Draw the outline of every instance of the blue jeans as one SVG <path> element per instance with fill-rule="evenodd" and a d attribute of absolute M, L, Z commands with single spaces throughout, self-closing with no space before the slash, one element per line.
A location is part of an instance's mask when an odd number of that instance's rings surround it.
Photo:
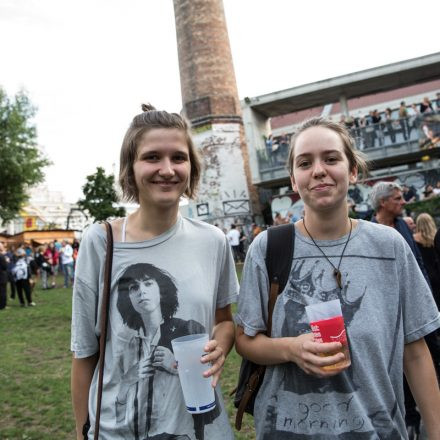
<path fill-rule="evenodd" d="M 64 280 L 64 287 L 68 287 L 69 285 L 69 277 L 71 281 L 71 285 L 73 285 L 74 269 L 73 262 L 69 263 L 67 263 L 63 264 Z"/>

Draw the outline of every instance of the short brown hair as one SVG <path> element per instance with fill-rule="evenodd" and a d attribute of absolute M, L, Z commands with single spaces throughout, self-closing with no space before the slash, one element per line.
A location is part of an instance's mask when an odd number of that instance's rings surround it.
<path fill-rule="evenodd" d="M 176 113 L 169 113 L 165 111 L 158 111 L 151 105 L 142 104 L 143 113 L 139 114 L 135 116 L 126 133 L 121 147 L 119 181 L 124 198 L 128 201 L 132 201 L 139 202 L 139 191 L 136 185 L 133 169 L 133 165 L 136 159 L 139 141 L 145 132 L 155 128 L 166 128 L 182 130 L 184 132 L 189 152 L 189 158 L 191 167 L 189 184 L 184 193 L 189 199 L 195 196 L 200 177 L 201 169 L 201 162 L 197 151 L 192 140 L 190 132 L 190 125 L 182 116 Z"/>
<path fill-rule="evenodd" d="M 363 178 L 367 177 L 369 168 L 366 157 L 363 153 L 356 149 L 354 140 L 345 126 L 339 123 L 334 122 L 324 117 L 314 117 L 302 123 L 300 127 L 291 138 L 290 147 L 287 164 L 288 170 L 290 175 L 293 176 L 293 168 L 294 150 L 297 139 L 302 132 L 312 127 L 322 127 L 327 128 L 337 133 L 343 142 L 345 154 L 349 162 L 350 171 L 356 169 Z"/>

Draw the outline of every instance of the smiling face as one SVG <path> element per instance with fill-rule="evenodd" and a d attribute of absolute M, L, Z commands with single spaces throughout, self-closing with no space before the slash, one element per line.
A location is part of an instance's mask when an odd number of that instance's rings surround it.
<path fill-rule="evenodd" d="M 188 186 L 191 169 L 189 151 L 184 132 L 178 129 L 154 128 L 144 133 L 138 145 L 137 156 L 133 166 L 134 177 L 139 193 L 139 204 L 161 208 L 178 207 L 180 198 Z"/>
<path fill-rule="evenodd" d="M 356 182 L 357 174 L 356 170 L 349 171 L 349 162 L 345 153 L 343 141 L 338 133 L 328 128 L 316 126 L 308 128 L 297 137 L 294 148 L 293 161 L 293 172 L 291 178 L 292 188 L 299 193 L 305 205 L 305 210 L 326 211 L 341 208 L 346 209 L 346 201 L 349 184 Z"/>
<path fill-rule="evenodd" d="M 132 303 L 133 307 L 139 314 L 143 315 L 146 313 L 151 313 L 160 308 L 160 290 L 156 281 L 146 276 L 141 279 L 133 280 L 128 289 L 129 296 Z"/>

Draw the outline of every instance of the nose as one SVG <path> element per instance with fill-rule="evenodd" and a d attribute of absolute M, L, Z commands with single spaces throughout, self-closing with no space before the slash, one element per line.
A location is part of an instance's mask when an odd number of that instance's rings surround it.
<path fill-rule="evenodd" d="M 172 162 L 169 158 L 165 157 L 161 162 L 161 166 L 159 171 L 159 175 L 163 177 L 173 177 L 175 173 Z"/>
<path fill-rule="evenodd" d="M 319 178 L 325 175 L 326 173 L 325 167 L 322 164 L 320 160 L 316 160 L 313 164 L 313 177 L 315 178 Z"/>

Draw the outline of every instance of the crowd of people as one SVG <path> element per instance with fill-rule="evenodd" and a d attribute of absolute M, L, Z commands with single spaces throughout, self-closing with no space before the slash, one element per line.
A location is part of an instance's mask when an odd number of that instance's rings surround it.
<path fill-rule="evenodd" d="M 436 119 L 428 122 L 425 117 L 431 115 L 440 115 L 440 92 L 437 92 L 435 100 L 431 101 L 428 97 L 424 97 L 422 102 L 407 105 L 405 101 L 401 101 L 399 108 L 392 109 L 387 107 L 382 113 L 375 109 L 365 115 L 347 116 L 342 114 L 339 122 L 345 126 L 355 140 L 358 150 L 366 150 L 376 147 L 404 142 L 410 139 L 412 132 L 416 132 L 420 128 L 424 135 L 418 136 L 421 149 L 430 148 L 440 143 L 440 120 Z M 271 133 L 265 138 L 266 158 L 269 166 L 275 166 L 284 165 L 287 157 L 291 134 L 283 133 L 275 137 Z"/>
<path fill-rule="evenodd" d="M 79 248 L 79 241 L 75 238 L 71 244 L 68 240 L 56 241 L 33 247 L 24 243 L 18 246 L 11 245 L 7 246 L 0 242 L 0 310 L 7 308 L 8 286 L 9 286 L 9 298 L 13 300 L 17 295 L 20 305 L 23 307 L 36 305 L 32 298 L 33 289 L 37 282 L 41 282 L 41 289 L 45 290 L 57 287 L 56 276 L 59 274 L 64 276 L 63 288 L 73 287 L 75 265 Z"/>

